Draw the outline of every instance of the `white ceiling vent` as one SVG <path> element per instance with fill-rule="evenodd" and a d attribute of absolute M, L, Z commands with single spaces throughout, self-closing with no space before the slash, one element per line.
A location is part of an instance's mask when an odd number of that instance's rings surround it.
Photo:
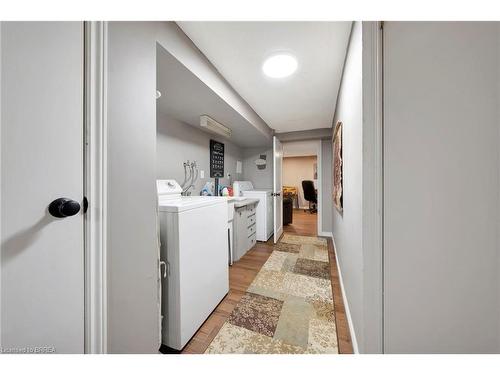
<path fill-rule="evenodd" d="M 232 130 L 218 122 L 210 117 L 206 115 L 201 115 L 200 118 L 200 126 L 205 129 L 209 131 L 220 135 L 229 138 L 231 137 Z"/>

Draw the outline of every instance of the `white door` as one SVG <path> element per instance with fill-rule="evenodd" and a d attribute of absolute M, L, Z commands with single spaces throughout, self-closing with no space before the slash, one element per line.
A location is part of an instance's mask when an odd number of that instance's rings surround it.
<path fill-rule="evenodd" d="M 0 27 L 1 45 L 1 68 L 0 73 L 1 93 L 1 198 L 0 202 L 1 216 L 1 295 L 0 347 L 5 351 L 43 351 L 61 353 L 82 353 L 84 349 L 84 269 L 83 212 L 77 204 L 82 205 L 83 188 L 83 22 L 1 22 Z M 48 205 L 58 198 L 70 198 L 69 202 L 60 202 L 52 207 L 54 214 L 67 217 L 58 218 L 50 215 Z"/>
<path fill-rule="evenodd" d="M 282 171 L 283 149 L 281 142 L 274 136 L 273 139 L 273 156 L 274 160 L 273 167 L 273 174 L 274 218 L 274 243 L 277 243 L 281 236 L 283 232 L 283 221 L 282 188 Z"/>

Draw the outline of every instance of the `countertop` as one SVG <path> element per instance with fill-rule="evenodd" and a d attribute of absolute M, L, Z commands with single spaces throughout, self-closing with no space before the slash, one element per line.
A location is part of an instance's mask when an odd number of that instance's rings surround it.
<path fill-rule="evenodd" d="M 234 207 L 237 208 L 243 207 L 249 205 L 254 204 L 259 202 L 259 199 L 251 198 L 246 198 L 248 199 L 238 200 L 234 200 Z"/>

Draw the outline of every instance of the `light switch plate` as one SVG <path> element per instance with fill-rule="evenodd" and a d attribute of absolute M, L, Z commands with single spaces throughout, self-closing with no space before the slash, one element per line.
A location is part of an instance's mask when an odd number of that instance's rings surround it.
<path fill-rule="evenodd" d="M 200 178 L 204 178 L 204 170 L 200 170 Z"/>

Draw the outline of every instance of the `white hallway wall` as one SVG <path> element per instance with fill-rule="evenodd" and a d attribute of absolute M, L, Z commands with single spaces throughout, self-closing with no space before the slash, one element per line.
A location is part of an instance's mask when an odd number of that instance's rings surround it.
<path fill-rule="evenodd" d="M 243 150 L 243 165 L 242 163 L 243 174 L 242 179 L 247 180 L 252 182 L 255 188 L 260 189 L 272 189 L 273 185 L 273 171 L 274 163 L 272 146 L 263 146 L 265 147 L 245 148 Z M 260 158 L 260 155 L 266 155 L 266 165 L 264 169 L 258 169 L 255 163 L 256 159 Z"/>
<path fill-rule="evenodd" d="M 363 269 L 362 229 L 362 183 L 363 161 L 363 124 L 362 81 L 362 28 L 360 22 L 354 22 L 351 34 L 334 120 L 334 124 L 341 120 L 343 124 L 343 213 L 341 213 L 331 205 L 333 223 L 332 230 L 345 290 L 345 294 L 350 312 L 354 348 L 363 351 L 364 331 Z"/>
<path fill-rule="evenodd" d="M 156 211 L 155 165 L 156 155 L 156 104 L 154 95 L 156 88 L 155 36 L 157 24 L 143 22 L 110 22 L 108 30 L 108 111 L 107 115 L 108 129 L 108 242 L 108 308 L 107 344 L 109 353 L 153 353 L 158 350 L 157 284 Z"/>
<path fill-rule="evenodd" d="M 498 220 L 497 231 L 497 289 L 498 287 L 497 294 L 498 301 L 497 308 L 497 315 L 500 321 L 500 219 Z M 497 86 L 498 93 L 497 100 L 497 118 L 500 123 L 500 63 L 497 63 L 497 75 L 498 79 Z M 499 320 L 498 324 L 498 331 L 497 335 L 498 347 L 498 352 L 500 352 L 500 322 Z M 500 213 L 500 190 L 499 188 L 497 197 L 498 201 L 498 209 Z M 500 41 L 500 23 L 497 21 L 497 34 Z M 500 62 L 500 52 L 500 48 L 497 48 L 497 61 Z M 500 143 L 500 130 L 497 135 Z M 498 153 L 499 161 L 500 166 L 500 152 Z M 500 128 L 499 124 L 499 130 Z"/>
<path fill-rule="evenodd" d="M 499 224 L 500 120 L 499 25 L 490 23 L 390 23 L 384 26 L 385 85 L 384 162 L 384 240 L 384 292 L 384 351 L 413 353 L 446 352 L 498 352 L 500 348 Z M 365 22 L 360 35 L 361 24 L 356 23 L 353 28 L 335 120 L 344 121 L 344 211 L 342 215 L 333 210 L 333 230 L 352 324 L 359 352 L 376 352 L 383 349 L 378 343 L 381 336 L 380 302 L 367 294 L 379 291 L 369 285 L 378 283 L 374 254 L 367 254 L 375 247 L 363 242 L 360 229 L 367 211 L 362 205 L 361 194 L 352 183 L 364 184 L 368 168 L 372 168 L 373 161 L 363 160 L 366 144 L 365 133 L 374 135 L 370 115 L 373 108 L 363 106 L 372 100 L 364 81 L 371 73 L 365 59 Z"/>
<path fill-rule="evenodd" d="M 480 353 L 499 352 L 499 266 L 498 262 L 499 184 L 499 40 L 498 25 L 493 23 L 449 22 L 389 22 L 384 24 L 384 190 L 384 271 L 385 351 L 392 353 Z"/>

